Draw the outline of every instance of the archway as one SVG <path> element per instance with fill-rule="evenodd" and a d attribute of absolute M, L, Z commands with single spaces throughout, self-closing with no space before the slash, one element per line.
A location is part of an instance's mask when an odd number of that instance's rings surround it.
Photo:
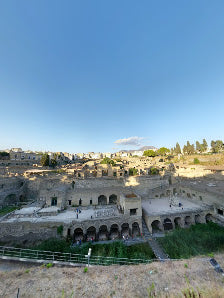
<path fill-rule="evenodd" d="M 166 220 L 165 218 L 163 224 L 165 232 L 167 230 L 172 230 L 173 229 L 173 225 L 171 220 L 168 218 L 166 218 Z"/>
<path fill-rule="evenodd" d="M 110 237 L 111 239 L 115 239 L 119 238 L 119 228 L 117 224 L 113 224 L 112 226 L 111 224 L 110 231 Z"/>
<path fill-rule="evenodd" d="M 109 196 L 109 204 L 117 204 L 117 196 L 114 194 L 113 194 Z"/>
<path fill-rule="evenodd" d="M 121 236 L 129 236 L 129 224 L 127 223 L 123 223 L 121 226 Z"/>
<path fill-rule="evenodd" d="M 196 216 L 195 214 L 195 223 L 198 224 L 196 223 L 201 223 L 201 217 L 198 213 Z"/>
<path fill-rule="evenodd" d="M 20 202 L 24 202 L 25 200 L 25 196 L 24 195 L 20 195 L 19 200 Z"/>
<path fill-rule="evenodd" d="M 205 217 L 206 221 L 206 223 L 213 221 L 213 217 L 212 214 L 208 213 Z"/>
<path fill-rule="evenodd" d="M 187 226 L 191 225 L 191 217 L 190 216 L 186 216 L 185 219 L 185 226 Z"/>
<path fill-rule="evenodd" d="M 151 224 L 152 229 L 152 233 L 155 233 L 160 231 L 161 229 L 161 222 L 158 220 L 154 220 Z"/>
<path fill-rule="evenodd" d="M 83 230 L 80 228 L 78 228 L 74 230 L 74 239 L 75 241 L 82 240 L 84 239 Z"/>
<path fill-rule="evenodd" d="M 107 240 L 108 236 L 108 232 L 107 227 L 106 225 L 102 225 L 101 227 L 100 225 L 99 232 L 99 238 L 98 236 L 99 240 Z"/>
<path fill-rule="evenodd" d="M 98 198 L 98 205 L 107 205 L 107 200 L 106 196 L 102 195 L 101 194 Z"/>
<path fill-rule="evenodd" d="M 175 228 L 181 227 L 181 217 L 176 217 L 174 220 Z"/>
<path fill-rule="evenodd" d="M 87 231 L 86 235 L 87 237 L 87 241 L 92 239 L 92 237 L 94 241 L 96 238 L 96 228 L 93 226 L 92 226 L 88 228 Z"/>
<path fill-rule="evenodd" d="M 140 228 L 138 223 L 136 222 L 135 221 L 132 225 L 132 235 L 135 236 L 140 236 Z"/>
<path fill-rule="evenodd" d="M 17 203 L 17 199 L 16 194 L 11 194 L 7 196 L 6 196 L 4 201 L 4 205 L 7 205 L 5 206 L 10 205 L 15 205 Z"/>

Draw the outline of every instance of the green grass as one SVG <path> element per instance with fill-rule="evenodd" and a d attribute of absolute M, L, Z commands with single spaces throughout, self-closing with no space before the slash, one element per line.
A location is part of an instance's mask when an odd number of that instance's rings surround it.
<path fill-rule="evenodd" d="M 70 248 L 70 242 L 66 242 L 65 240 L 53 239 L 49 239 L 34 247 L 29 247 L 32 249 L 50 251 L 72 253 L 80 254 L 85 255 L 88 253 L 89 248 L 92 248 L 92 255 L 94 256 L 117 257 L 117 258 L 140 259 L 151 259 L 155 257 L 151 249 L 147 243 L 142 243 L 129 246 L 124 245 L 122 241 L 116 241 L 109 244 L 95 244 L 93 245 L 89 243 L 85 243 L 79 247 L 79 246 L 73 247 L 75 248 Z"/>
<path fill-rule="evenodd" d="M 4 207 L 1 209 L 0 210 L 0 216 L 6 215 L 7 214 L 17 209 L 18 209 L 20 208 L 13 206 L 15 207 Z"/>
<path fill-rule="evenodd" d="M 158 239 L 165 251 L 170 257 L 174 259 L 185 258 L 189 258 L 193 256 L 200 255 L 206 255 L 224 250 L 224 227 L 221 227 L 214 223 L 210 222 L 207 224 L 199 224 L 191 226 L 189 229 L 177 229 L 167 235 L 163 238 Z"/>

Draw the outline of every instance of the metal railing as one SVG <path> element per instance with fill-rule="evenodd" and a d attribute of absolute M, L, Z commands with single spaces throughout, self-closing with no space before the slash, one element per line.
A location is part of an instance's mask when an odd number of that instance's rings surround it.
<path fill-rule="evenodd" d="M 16 258 L 42 261 L 48 261 L 49 263 L 54 262 L 65 262 L 77 264 L 87 264 L 88 261 L 85 255 L 59 252 L 45 251 L 36 250 L 20 248 L 0 246 L 0 257 Z M 119 265 L 140 264 L 144 264 L 151 263 L 155 259 L 137 259 L 119 258 L 113 257 L 95 256 L 91 256 L 89 263 L 92 265 Z"/>

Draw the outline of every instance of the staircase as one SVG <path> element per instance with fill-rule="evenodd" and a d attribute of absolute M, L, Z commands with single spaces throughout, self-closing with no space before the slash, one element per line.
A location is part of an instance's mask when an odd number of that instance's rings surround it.
<path fill-rule="evenodd" d="M 169 259 L 169 256 L 164 252 L 162 248 L 157 241 L 148 230 L 148 229 L 144 220 L 142 220 L 142 226 L 143 234 L 148 243 L 155 255 L 157 259 L 161 260 L 165 260 Z"/>

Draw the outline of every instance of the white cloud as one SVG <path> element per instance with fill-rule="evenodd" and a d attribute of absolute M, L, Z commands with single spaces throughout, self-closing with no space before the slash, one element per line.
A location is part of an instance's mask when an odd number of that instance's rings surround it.
<path fill-rule="evenodd" d="M 142 144 L 141 145 L 141 140 L 145 139 L 143 137 L 139 137 L 135 136 L 133 137 L 131 137 L 117 140 L 114 142 L 116 145 L 129 146 L 141 146 Z"/>

